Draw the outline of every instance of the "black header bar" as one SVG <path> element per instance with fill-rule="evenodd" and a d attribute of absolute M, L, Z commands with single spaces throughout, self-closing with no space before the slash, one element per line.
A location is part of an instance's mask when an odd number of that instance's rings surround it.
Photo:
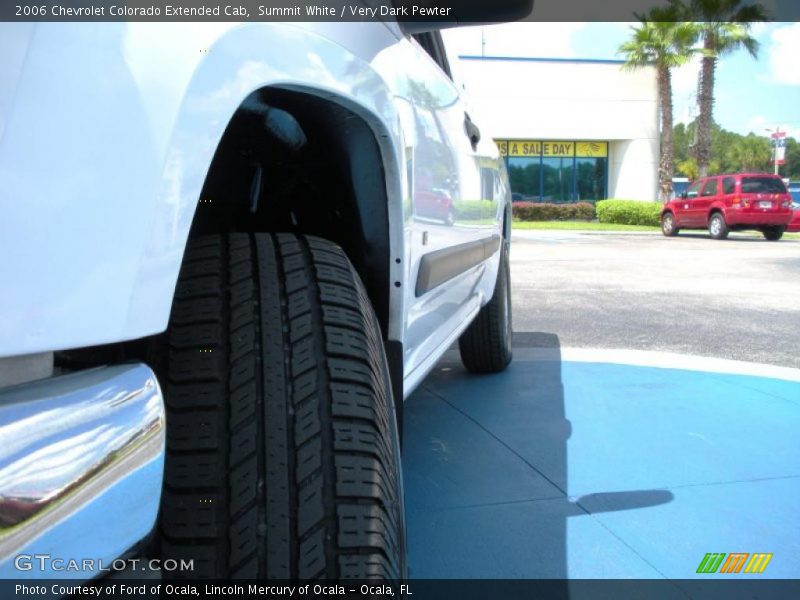
<path fill-rule="evenodd" d="M 156 22 L 343 22 L 398 21 L 435 23 L 444 26 L 480 24 L 518 20 L 537 22 L 628 22 L 656 7 L 664 7 L 668 0 L 221 0 L 4 0 L 0 4 L 0 21 L 89 22 L 151 21 Z M 763 0 L 759 3 L 765 8 L 771 21 L 800 21 L 800 2 L 796 0 Z"/>

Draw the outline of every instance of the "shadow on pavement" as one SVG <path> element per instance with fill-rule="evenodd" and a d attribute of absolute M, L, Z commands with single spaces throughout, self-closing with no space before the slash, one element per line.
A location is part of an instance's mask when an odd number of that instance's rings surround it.
<path fill-rule="evenodd" d="M 594 513 L 640 509 L 670 502 L 674 495 L 664 490 L 648 490 L 592 493 L 576 499 L 569 496 L 567 444 L 572 431 L 565 412 L 560 343 L 556 335 L 538 332 L 515 334 L 515 346 L 540 349 L 537 360 L 517 360 L 502 374 L 478 376 L 469 374 L 461 365 L 456 352 L 450 351 L 421 386 L 406 402 L 404 420 L 404 461 L 406 505 L 411 578 L 499 578 L 564 579 L 570 576 L 568 565 L 568 518 L 583 517 L 582 528 L 593 533 L 569 556 L 582 555 L 579 560 L 615 563 L 605 571 L 609 577 L 620 577 L 619 560 L 630 551 L 614 538 L 617 547 L 608 548 L 609 531 L 590 516 Z M 644 565 L 642 571 L 627 576 L 649 577 L 656 573 Z M 560 597 L 568 596 L 565 583 Z"/>
<path fill-rule="evenodd" d="M 724 240 L 714 240 L 708 233 L 700 232 L 689 232 L 683 231 L 677 236 L 680 238 L 701 239 L 705 239 L 711 242 L 768 242 L 762 235 L 753 235 L 754 232 L 748 230 L 751 235 L 736 235 L 740 232 L 731 232 L 730 236 Z"/>

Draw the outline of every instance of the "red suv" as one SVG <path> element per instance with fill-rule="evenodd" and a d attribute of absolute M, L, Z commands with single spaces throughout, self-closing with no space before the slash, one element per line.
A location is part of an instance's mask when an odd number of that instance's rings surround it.
<path fill-rule="evenodd" d="M 662 232 L 666 236 L 676 236 L 680 229 L 707 229 L 713 239 L 725 239 L 731 230 L 755 229 L 761 231 L 767 240 L 775 241 L 780 239 L 792 217 L 791 198 L 782 180 L 776 175 L 760 173 L 742 173 L 705 177 L 693 182 L 681 196 L 666 203 L 661 213 Z"/>

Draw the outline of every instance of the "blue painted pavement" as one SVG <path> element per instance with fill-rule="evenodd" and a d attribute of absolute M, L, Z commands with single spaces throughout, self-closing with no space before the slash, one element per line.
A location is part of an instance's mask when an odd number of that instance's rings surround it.
<path fill-rule="evenodd" d="M 695 571 L 706 552 L 770 552 L 774 556 L 761 578 L 799 578 L 800 566 L 800 385 L 797 381 L 692 370 L 563 360 L 557 347 L 543 358 L 517 357 L 505 373 L 487 376 L 469 375 L 450 354 L 405 403 L 404 462 L 410 570 L 413 578 L 729 578 L 733 575 L 698 575 Z"/>

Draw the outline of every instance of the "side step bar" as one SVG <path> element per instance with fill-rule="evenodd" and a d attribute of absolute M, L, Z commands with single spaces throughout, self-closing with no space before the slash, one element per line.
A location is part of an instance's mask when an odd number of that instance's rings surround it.
<path fill-rule="evenodd" d="M 7 388 L 0 391 L 0 578 L 93 578 L 149 535 L 156 522 L 162 485 L 165 448 L 165 410 L 159 385 L 151 369 L 143 364 L 130 364 L 89 370 Z M 71 572 L 59 573 L 59 566 L 72 560 L 83 566 L 80 573 Z M 32 555 L 49 555 L 50 562 L 33 560 Z"/>

